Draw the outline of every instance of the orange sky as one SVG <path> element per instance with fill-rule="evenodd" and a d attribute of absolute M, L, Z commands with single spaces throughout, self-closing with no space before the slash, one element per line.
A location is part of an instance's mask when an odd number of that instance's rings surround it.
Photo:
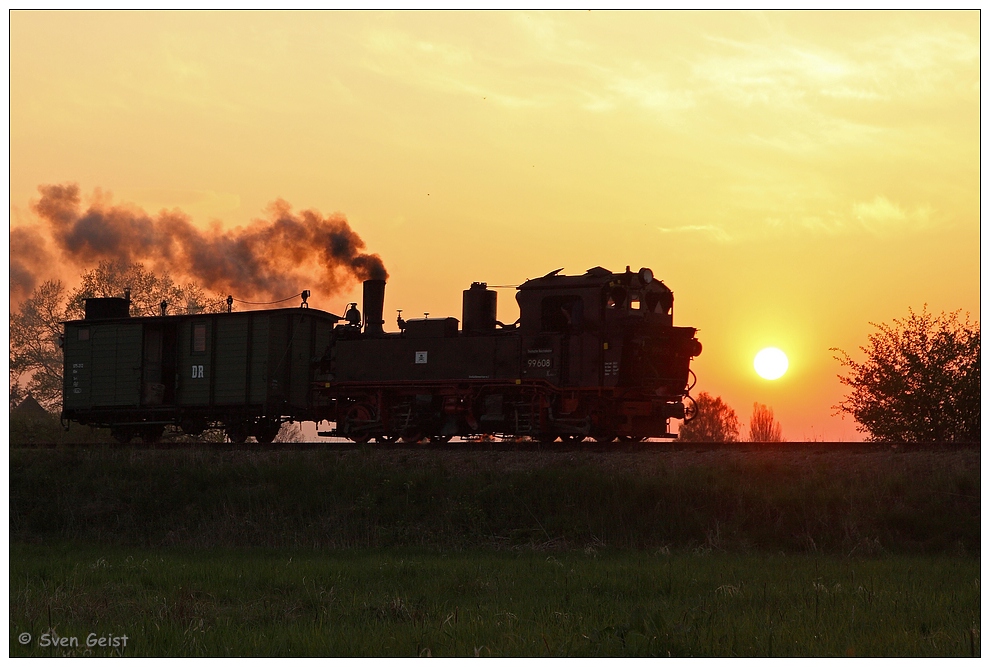
<path fill-rule="evenodd" d="M 831 415 L 842 393 L 830 347 L 857 350 L 876 323 L 907 315 L 907 308 L 968 311 L 979 320 L 980 45 L 978 12 L 616 13 L 601 12 L 524 13 L 156 13 L 14 12 L 10 16 L 10 210 L 12 226 L 34 224 L 30 206 L 42 184 L 77 183 L 87 196 L 97 188 L 151 212 L 179 207 L 201 227 L 248 225 L 279 197 L 300 208 L 342 213 L 391 273 L 385 311 L 459 316 L 461 293 L 473 281 L 513 285 L 560 267 L 573 274 L 598 264 L 616 270 L 648 266 L 675 291 L 675 323 L 699 328 L 705 351 L 695 362 L 699 390 L 722 396 L 747 423 L 755 400 L 772 406 L 788 440 L 859 439 L 852 422 Z M 778 381 L 761 380 L 752 370 L 752 357 L 771 344 L 790 356 L 790 371 Z M 312 304 L 337 313 L 360 293 L 354 291 Z M 500 320 L 517 317 L 511 289 L 500 292 Z"/>

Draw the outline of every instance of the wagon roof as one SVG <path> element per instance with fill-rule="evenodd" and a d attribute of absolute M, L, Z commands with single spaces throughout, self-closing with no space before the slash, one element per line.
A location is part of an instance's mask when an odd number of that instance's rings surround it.
<path fill-rule="evenodd" d="M 62 324 L 126 323 L 138 321 L 142 322 L 159 321 L 163 322 L 208 317 L 233 317 L 259 313 L 270 314 L 284 314 L 295 313 L 308 315 L 319 318 L 324 318 L 341 321 L 343 317 L 315 308 L 305 308 L 294 307 L 290 308 L 246 310 L 214 313 L 206 312 L 191 314 L 180 314 L 160 316 L 137 316 L 114 318 L 83 319 L 66 321 Z"/>

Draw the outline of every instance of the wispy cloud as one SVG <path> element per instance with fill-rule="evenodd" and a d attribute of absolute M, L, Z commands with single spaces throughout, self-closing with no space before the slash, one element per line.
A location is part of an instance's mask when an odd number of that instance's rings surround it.
<path fill-rule="evenodd" d="M 729 242 L 733 240 L 733 237 L 720 227 L 712 225 L 687 225 L 675 227 L 656 227 L 659 232 L 667 234 L 690 234 L 695 233 L 707 235 L 713 239 L 720 242 Z"/>
<path fill-rule="evenodd" d="M 933 211 L 929 206 L 920 206 L 913 209 L 908 209 L 897 204 L 882 196 L 877 196 L 868 202 L 857 202 L 852 205 L 852 213 L 853 219 L 869 232 L 876 234 L 883 234 L 896 231 L 915 230 L 926 228 L 931 224 Z"/>
<path fill-rule="evenodd" d="M 881 239 L 892 235 L 922 231 L 933 226 L 937 218 L 935 209 L 927 205 L 910 207 L 897 203 L 886 197 L 879 195 L 870 200 L 854 202 L 841 210 L 826 209 L 819 212 L 800 211 L 780 212 L 763 220 L 766 228 L 774 233 L 789 233 L 804 231 L 827 236 L 868 234 Z"/>
<path fill-rule="evenodd" d="M 615 83 L 608 86 L 609 91 L 613 91 L 623 98 L 647 109 L 665 111 L 681 111 L 693 108 L 697 103 L 694 95 L 691 91 L 671 85 L 667 77 L 659 73 L 640 72 L 638 76 L 630 76 L 616 72 Z"/>
<path fill-rule="evenodd" d="M 493 61 L 483 52 L 476 53 L 468 46 L 462 46 L 452 42 L 418 38 L 407 32 L 392 28 L 374 28 L 364 34 L 365 59 L 364 64 L 367 69 L 380 75 L 400 80 L 406 85 L 424 88 L 434 91 L 485 99 L 508 108 L 544 107 L 547 103 L 543 94 L 518 93 L 516 89 L 525 88 L 518 85 L 505 85 L 502 73 L 506 64 Z"/>

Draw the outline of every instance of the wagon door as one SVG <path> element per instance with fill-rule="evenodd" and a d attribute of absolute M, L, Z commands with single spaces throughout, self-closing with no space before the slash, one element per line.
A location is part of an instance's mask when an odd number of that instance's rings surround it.
<path fill-rule="evenodd" d="M 141 396 L 140 392 L 142 359 L 142 326 L 138 324 L 104 324 L 92 326 L 92 406 L 136 406 L 140 404 Z"/>
<path fill-rule="evenodd" d="M 141 405 L 146 406 L 174 405 L 175 400 L 176 374 L 176 339 L 177 335 L 175 322 L 164 321 L 145 324 L 144 331 L 141 388 Z"/>
<path fill-rule="evenodd" d="M 142 399 L 141 404 L 145 406 L 155 406 L 162 405 L 164 401 L 165 387 L 163 380 L 163 333 L 161 325 L 149 325 L 145 327 L 144 338 L 142 383 Z"/>

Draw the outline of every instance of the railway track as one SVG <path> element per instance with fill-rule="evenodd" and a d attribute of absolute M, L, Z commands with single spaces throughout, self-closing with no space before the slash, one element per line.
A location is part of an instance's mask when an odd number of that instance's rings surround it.
<path fill-rule="evenodd" d="M 470 451 L 593 452 L 597 453 L 620 452 L 709 451 L 744 452 L 748 451 L 807 452 L 845 451 L 850 452 L 909 451 L 971 451 L 980 449 L 980 443 L 889 443 L 867 442 L 796 442 L 764 443 L 742 442 L 716 443 L 659 440 L 655 441 L 599 443 L 594 441 L 542 443 L 534 440 L 486 439 L 455 440 L 445 443 L 405 443 L 359 444 L 342 439 L 313 442 L 289 442 L 268 444 L 188 441 L 163 441 L 152 444 L 135 441 L 127 444 L 82 442 L 45 442 L 11 445 L 11 449 L 49 449 L 62 448 L 83 449 L 231 451 L 352 451 L 356 450 L 465 452 Z"/>

